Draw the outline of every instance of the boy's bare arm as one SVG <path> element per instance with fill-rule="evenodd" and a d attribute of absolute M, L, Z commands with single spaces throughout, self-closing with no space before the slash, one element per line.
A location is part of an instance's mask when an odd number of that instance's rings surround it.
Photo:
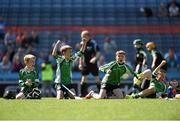
<path fill-rule="evenodd" d="M 80 57 L 79 60 L 79 69 L 82 70 L 83 68 L 83 57 Z"/>
<path fill-rule="evenodd" d="M 81 48 L 80 51 L 84 53 L 86 47 L 87 41 L 87 39 L 83 38 L 82 37 L 82 41 L 83 43 Z"/>
<path fill-rule="evenodd" d="M 151 80 L 152 76 L 152 73 L 154 74 L 157 73 L 158 70 L 165 64 L 167 63 L 165 62 L 167 61 L 163 60 L 160 65 L 156 68 L 155 69 L 153 72 L 150 71 L 152 70 L 148 69 L 146 70 L 141 73 L 138 77 L 138 79 L 143 80 L 145 78 L 149 80 Z"/>
<path fill-rule="evenodd" d="M 61 42 L 62 41 L 58 40 L 55 45 L 52 52 L 52 56 L 55 56 L 57 54 L 57 50 L 58 46 Z"/>
<path fill-rule="evenodd" d="M 157 73 L 160 68 L 166 64 L 166 61 L 164 60 L 158 65 L 159 66 L 155 68 L 153 72 L 153 74 Z"/>
<path fill-rule="evenodd" d="M 157 57 L 153 57 L 153 59 L 151 67 L 154 71 L 155 68 L 155 62 L 157 61 Z"/>
<path fill-rule="evenodd" d="M 87 43 L 87 39 L 83 38 L 82 39 L 83 43 L 81 48 L 80 51 L 84 53 Z M 79 69 L 82 70 L 83 66 L 83 57 L 80 57 L 79 60 Z"/>

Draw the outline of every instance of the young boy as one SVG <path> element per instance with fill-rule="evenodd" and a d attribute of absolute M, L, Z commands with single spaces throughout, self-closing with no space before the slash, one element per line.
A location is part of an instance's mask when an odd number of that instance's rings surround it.
<path fill-rule="evenodd" d="M 168 83 L 168 85 L 167 94 L 168 98 L 176 98 L 176 99 L 180 98 L 180 83 L 175 79 L 174 79 Z"/>
<path fill-rule="evenodd" d="M 122 50 L 116 52 L 116 61 L 113 61 L 100 67 L 99 70 L 106 73 L 106 74 L 103 79 L 101 85 L 100 93 L 98 94 L 94 93 L 94 91 L 90 91 L 88 95 L 86 95 L 86 99 L 89 99 L 93 97 L 93 98 L 98 99 L 102 99 L 107 98 L 107 93 L 112 92 L 114 96 L 114 97 L 111 98 L 116 98 L 121 99 L 123 98 L 123 94 L 120 88 L 119 87 L 120 82 L 125 78 L 128 78 L 128 75 L 131 74 L 137 77 L 137 76 L 133 71 L 125 62 L 125 60 L 126 56 L 124 51 Z"/>
<path fill-rule="evenodd" d="M 133 42 L 134 47 L 136 50 L 136 65 L 135 63 L 136 67 L 135 72 L 139 74 L 145 70 L 147 69 L 147 55 L 143 47 L 143 43 L 141 39 L 135 39 Z M 141 83 L 138 83 L 140 82 L 135 79 L 137 78 L 134 78 L 134 85 L 133 92 L 137 92 L 141 90 L 141 88 L 144 89 L 144 87 L 148 87 L 149 86 L 148 82 L 147 84 L 143 82 L 141 86 Z M 146 80 L 145 82 L 147 82 Z"/>
<path fill-rule="evenodd" d="M 152 74 L 150 69 L 148 69 L 146 70 L 139 75 L 139 79 L 142 80 L 146 78 L 148 80 L 150 80 L 150 86 L 146 89 L 136 94 L 128 95 L 127 94 L 126 98 L 134 98 L 145 97 L 152 94 L 159 93 L 165 93 L 166 89 L 166 85 L 164 81 L 165 81 L 166 75 L 165 71 L 162 69 L 160 68 L 166 64 L 166 61 L 163 60 L 159 66 L 153 71 L 153 72 Z"/>
<path fill-rule="evenodd" d="M 164 59 L 166 61 L 163 55 L 157 50 L 156 45 L 154 42 L 148 42 L 146 45 L 147 50 L 151 53 L 153 59 L 152 62 L 151 67 L 153 71 L 156 67 L 158 67 L 158 66 Z M 167 71 L 167 63 L 165 64 L 161 67 L 163 70 Z"/>
<path fill-rule="evenodd" d="M 143 47 L 143 43 L 141 39 L 137 39 L 133 41 L 134 48 L 136 49 L 136 72 L 139 73 L 140 73 L 146 69 L 147 69 L 147 64 L 146 66 L 147 62 L 147 55 Z"/>
<path fill-rule="evenodd" d="M 33 99 L 40 98 L 40 92 L 38 88 L 39 82 L 38 72 L 37 71 L 34 66 L 35 66 L 35 62 L 36 58 L 34 55 L 28 54 L 29 55 L 25 55 L 24 60 L 25 66 L 26 64 L 25 68 L 21 69 L 19 73 L 19 84 L 21 88 L 21 90 L 19 94 L 17 94 L 16 99 L 33 98 Z"/>
<path fill-rule="evenodd" d="M 63 45 L 60 49 L 60 51 L 62 54 L 62 56 L 58 55 L 57 54 L 57 50 L 59 43 L 60 45 L 60 39 L 55 45 L 52 54 L 56 59 L 57 64 L 56 77 L 55 81 L 56 85 L 57 95 L 57 99 L 63 99 L 64 97 L 64 95 L 65 91 L 71 99 L 75 99 L 75 96 L 71 95 L 67 90 L 65 87 L 72 90 L 73 89 L 71 84 L 72 78 L 72 66 L 74 61 L 75 61 L 83 55 L 86 46 L 87 40 L 84 38 L 82 38 L 83 45 L 82 46 L 79 52 L 75 53 L 75 55 L 74 56 L 70 55 L 72 54 L 72 50 L 71 46 L 67 45 Z"/>
<path fill-rule="evenodd" d="M 92 74 L 95 81 L 98 89 L 100 89 L 100 80 L 98 75 L 99 75 L 98 67 L 97 62 L 100 56 L 100 49 L 97 43 L 94 39 L 91 38 L 91 35 L 89 31 L 86 30 L 81 32 L 81 38 L 83 38 L 87 39 L 88 43 L 87 41 L 86 49 L 85 49 L 83 58 L 80 58 L 79 61 L 79 69 L 80 69 L 82 73 L 81 84 L 80 82 L 81 86 L 81 97 L 82 97 L 86 96 L 87 92 L 87 85 L 88 75 L 91 73 Z"/>

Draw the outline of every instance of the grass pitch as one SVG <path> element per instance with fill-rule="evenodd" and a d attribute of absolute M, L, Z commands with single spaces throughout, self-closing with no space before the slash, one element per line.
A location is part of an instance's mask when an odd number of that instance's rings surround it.
<path fill-rule="evenodd" d="M 40 100 L 5 100 L 1 98 L 0 101 L 0 120 L 20 120 L 18 119 L 25 120 L 53 120 L 51 119 L 58 120 L 101 120 L 131 120 L 135 119 L 148 120 L 176 120 L 180 119 L 180 100 L 171 100 L 149 99 L 142 99 L 130 100 L 126 99 L 122 100 L 57 100 L 54 98 L 44 98 Z"/>

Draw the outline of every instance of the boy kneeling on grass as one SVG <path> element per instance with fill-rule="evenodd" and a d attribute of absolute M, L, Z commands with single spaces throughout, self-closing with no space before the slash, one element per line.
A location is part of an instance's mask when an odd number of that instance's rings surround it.
<path fill-rule="evenodd" d="M 89 94 L 84 98 L 88 99 L 92 98 L 99 99 L 103 99 L 108 98 L 107 94 L 110 93 L 111 93 L 114 95 L 109 98 L 117 99 L 121 99 L 124 98 L 123 94 L 119 86 L 121 81 L 124 79 L 128 78 L 129 75 L 132 75 L 138 78 L 136 74 L 125 62 L 126 57 L 126 53 L 122 50 L 116 52 L 116 60 L 104 65 L 99 68 L 99 70 L 106 73 L 106 74 L 103 79 L 101 83 L 101 88 L 99 94 L 94 93 L 94 91 L 90 91 Z"/>
<path fill-rule="evenodd" d="M 62 55 L 57 55 L 57 49 L 59 44 L 61 43 L 60 40 L 58 40 L 54 47 L 52 54 L 55 58 L 57 63 L 56 77 L 55 81 L 55 85 L 57 92 L 57 99 L 63 99 L 65 96 L 66 93 L 68 97 L 72 99 L 80 99 L 73 94 L 69 91 L 76 92 L 75 91 L 72 86 L 72 66 L 74 61 L 75 61 L 82 56 L 83 56 L 84 51 L 86 46 L 87 40 L 83 38 L 82 37 L 83 44 L 79 52 L 75 53 L 72 57 L 72 47 L 68 45 L 63 45 L 60 49 L 60 51 Z M 70 88 L 70 91 L 69 90 Z"/>
<path fill-rule="evenodd" d="M 160 68 L 167 63 L 166 62 L 164 59 L 159 66 L 158 66 L 152 73 L 150 69 L 148 69 L 143 72 L 139 75 L 139 80 L 141 80 L 142 82 L 143 79 L 150 80 L 150 86 L 146 89 L 138 93 L 133 94 L 135 93 L 131 94 L 133 95 L 127 95 L 126 98 L 138 98 L 142 97 L 142 98 L 147 96 L 151 94 L 158 93 L 165 93 L 166 91 L 166 86 L 165 82 L 166 76 L 166 72 L 162 69 Z"/>
<path fill-rule="evenodd" d="M 34 66 L 35 66 L 35 62 L 36 58 L 34 55 L 28 54 L 29 55 L 25 55 L 24 60 L 24 62 L 26 66 L 22 69 L 20 70 L 19 75 L 19 84 L 21 88 L 21 89 L 20 93 L 16 95 L 16 99 L 40 99 L 41 97 L 41 91 L 38 89 L 39 81 L 38 73 Z"/>

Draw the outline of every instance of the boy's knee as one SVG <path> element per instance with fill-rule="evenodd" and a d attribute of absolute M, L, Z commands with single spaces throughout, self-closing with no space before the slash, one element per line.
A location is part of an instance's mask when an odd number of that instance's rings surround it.
<path fill-rule="evenodd" d="M 63 99 L 63 97 L 59 96 L 57 96 L 56 99 L 61 100 L 59 99 Z"/>
<path fill-rule="evenodd" d="M 59 99 L 63 99 L 64 97 L 63 93 L 60 89 L 59 91 L 58 89 L 56 98 Z"/>
<path fill-rule="evenodd" d="M 105 94 L 99 94 L 98 100 L 99 99 L 104 99 L 105 98 Z"/>
<path fill-rule="evenodd" d="M 180 99 L 180 94 L 176 94 L 175 98 L 178 99 Z"/>
<path fill-rule="evenodd" d="M 21 91 L 20 93 L 16 95 L 16 99 L 24 99 L 25 97 L 23 93 Z"/>

